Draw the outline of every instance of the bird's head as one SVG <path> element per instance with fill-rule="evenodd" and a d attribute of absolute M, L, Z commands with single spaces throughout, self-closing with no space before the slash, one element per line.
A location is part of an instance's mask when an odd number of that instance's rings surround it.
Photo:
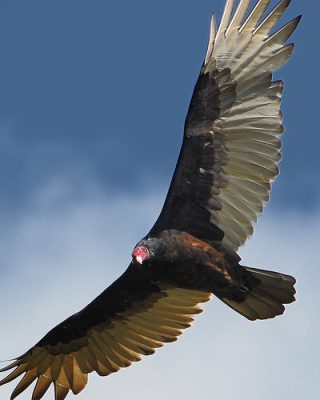
<path fill-rule="evenodd" d="M 163 252 L 161 246 L 161 241 L 155 238 L 147 238 L 149 239 L 144 239 L 139 242 L 135 247 L 132 253 L 132 257 L 134 262 L 141 265 L 143 264 L 155 262 L 157 260 L 159 261 Z"/>
<path fill-rule="evenodd" d="M 137 262 L 137 263 L 142 265 L 144 263 L 149 261 L 151 257 L 151 252 L 147 246 L 145 245 L 139 245 L 133 250 L 132 255 L 133 261 Z"/>

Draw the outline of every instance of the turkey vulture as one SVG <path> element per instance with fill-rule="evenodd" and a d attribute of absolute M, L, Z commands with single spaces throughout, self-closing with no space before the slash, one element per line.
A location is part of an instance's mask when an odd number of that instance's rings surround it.
<path fill-rule="evenodd" d="M 284 305 L 294 301 L 294 278 L 285 274 L 241 266 L 237 250 L 253 232 L 253 225 L 269 198 L 271 183 L 277 175 L 283 129 L 280 107 L 283 82 L 273 80 L 272 74 L 286 62 L 292 53 L 293 45 L 286 42 L 299 23 L 299 16 L 273 33 L 273 29 L 291 1 L 281 0 L 269 13 L 265 12 L 271 0 L 258 0 L 252 8 L 250 0 L 240 0 L 236 8 L 234 0 L 227 0 L 218 30 L 212 16 L 208 49 L 192 97 L 184 128 L 184 140 L 172 181 L 161 213 L 151 230 L 134 248 L 130 265 L 116 281 L 81 311 L 68 318 L 50 331 L 35 345 L 0 372 L 12 370 L 0 383 L 2 385 L 21 377 L 11 396 L 12 400 L 35 381 L 32 400 L 40 400 L 53 383 L 56 400 L 64 400 L 70 390 L 76 395 L 86 387 L 89 372 L 95 371 L 104 377 L 152 353 L 164 343 L 175 341 L 184 328 L 189 327 L 195 314 L 201 311 L 200 304 L 209 300 L 213 294 L 237 312 L 250 320 L 274 318 L 284 312 Z"/>

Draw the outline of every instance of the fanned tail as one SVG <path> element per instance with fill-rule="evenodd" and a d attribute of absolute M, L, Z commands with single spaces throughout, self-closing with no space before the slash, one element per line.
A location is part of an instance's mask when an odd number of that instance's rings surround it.
<path fill-rule="evenodd" d="M 295 290 L 294 285 L 297 280 L 291 276 L 276 272 L 252 268 L 248 267 L 244 267 L 246 271 L 250 273 L 251 278 L 254 277 L 257 283 L 249 290 L 244 301 L 239 302 L 225 298 L 221 300 L 236 311 L 250 320 L 265 319 L 274 318 L 275 316 L 283 314 L 285 309 L 284 304 L 292 303 L 295 299 Z"/>

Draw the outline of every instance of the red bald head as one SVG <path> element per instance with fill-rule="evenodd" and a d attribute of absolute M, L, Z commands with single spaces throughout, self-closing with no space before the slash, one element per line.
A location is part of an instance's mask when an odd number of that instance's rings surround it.
<path fill-rule="evenodd" d="M 142 264 L 150 258 L 150 253 L 147 247 L 145 246 L 139 246 L 135 248 L 132 254 L 132 256 L 136 262 L 137 261 L 140 264 Z"/>

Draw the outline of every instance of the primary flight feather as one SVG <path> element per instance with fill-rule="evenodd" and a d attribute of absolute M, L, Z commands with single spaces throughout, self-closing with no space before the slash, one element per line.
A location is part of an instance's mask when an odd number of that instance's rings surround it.
<path fill-rule="evenodd" d="M 148 234 L 134 248 L 130 265 L 123 275 L 87 306 L 55 327 L 33 347 L 0 372 L 11 371 L 0 383 L 5 384 L 17 378 L 21 378 L 10 398 L 14 399 L 31 384 L 35 383 L 31 400 L 40 400 L 53 383 L 56 400 L 64 400 L 70 390 L 76 395 L 86 387 L 89 372 L 95 371 L 101 375 L 107 375 L 140 360 L 142 356 L 151 354 L 164 343 L 175 341 L 184 328 L 189 327 L 195 314 L 201 312 L 200 304 L 209 300 L 213 294 L 239 313 L 251 320 L 271 318 L 284 313 L 284 305 L 294 301 L 294 278 L 284 274 L 242 266 L 236 251 L 253 232 L 253 225 L 268 199 L 271 185 L 279 171 L 281 136 L 283 129 L 280 105 L 283 86 L 282 81 L 273 81 L 272 74 L 286 62 L 292 53 L 293 45 L 285 43 L 298 25 L 299 16 L 274 32 L 274 27 L 291 1 L 282 0 L 267 14 L 270 0 L 260 0 L 251 8 L 252 0 L 240 0 L 236 8 L 235 0 L 227 0 L 218 30 L 212 16 L 207 53 L 194 90 L 185 124 L 183 145 L 165 203 L 158 219 Z"/>

